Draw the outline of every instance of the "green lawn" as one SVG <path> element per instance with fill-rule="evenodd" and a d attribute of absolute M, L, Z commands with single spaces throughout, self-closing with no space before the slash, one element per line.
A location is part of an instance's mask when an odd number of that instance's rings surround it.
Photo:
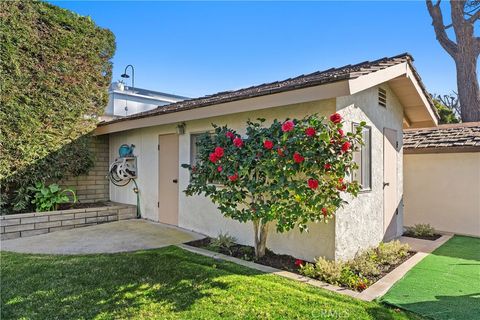
<path fill-rule="evenodd" d="M 446 243 L 420 262 L 381 299 L 384 302 L 436 319 L 480 319 L 480 238 L 455 236 Z"/>
<path fill-rule="evenodd" d="M 393 310 L 374 302 L 366 303 L 276 276 L 265 274 L 231 263 L 221 262 L 185 251 L 176 247 L 130 253 L 77 256 L 29 255 L 1 252 L 1 319 L 162 319 L 395 319 L 419 319 L 409 314 Z"/>

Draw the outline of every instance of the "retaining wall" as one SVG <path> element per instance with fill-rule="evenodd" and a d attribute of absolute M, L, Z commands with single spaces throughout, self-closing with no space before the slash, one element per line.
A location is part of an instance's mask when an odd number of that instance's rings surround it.
<path fill-rule="evenodd" d="M 114 203 L 110 203 L 106 206 L 78 209 L 73 209 L 45 212 L 26 213 L 0 216 L 0 230 L 1 240 L 13 239 L 15 238 L 32 236 L 57 231 L 82 227 L 120 220 L 132 219 L 136 218 L 136 206 L 132 205 Z"/>

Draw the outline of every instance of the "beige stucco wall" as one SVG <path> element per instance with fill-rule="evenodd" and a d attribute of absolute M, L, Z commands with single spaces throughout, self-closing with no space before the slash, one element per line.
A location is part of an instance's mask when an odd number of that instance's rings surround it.
<path fill-rule="evenodd" d="M 362 194 L 339 212 L 337 220 L 326 224 L 310 224 L 310 232 L 301 234 L 298 230 L 280 234 L 272 233 L 269 237 L 267 245 L 270 249 L 278 253 L 290 254 L 300 258 L 310 260 L 319 256 L 324 256 L 330 259 L 339 259 L 352 257 L 359 249 L 378 243 L 382 239 L 383 222 L 382 189 L 383 175 L 382 132 L 384 123 L 391 128 L 398 129 L 400 142 L 401 140 L 402 110 L 394 97 L 392 107 L 386 110 L 378 106 L 376 87 L 349 97 L 345 97 L 266 109 L 257 111 L 186 122 L 186 133 L 179 136 L 179 155 L 180 163 L 190 163 L 190 134 L 211 130 L 211 123 L 222 125 L 226 124 L 240 132 L 244 131 L 243 127 L 247 119 L 264 118 L 270 121 L 276 118 L 280 120 L 291 117 L 299 118 L 309 114 L 329 115 L 337 110 L 344 115 L 347 121 L 346 130 L 351 130 L 351 122 L 365 121 L 372 126 L 373 158 L 373 188 L 372 192 Z M 157 147 L 159 134 L 175 133 L 175 126 L 171 125 L 158 126 L 110 134 L 110 150 L 111 160 L 117 156 L 118 148 L 122 143 L 135 144 L 135 153 L 138 157 L 138 179 L 142 216 L 158 222 L 157 196 L 158 184 L 158 156 Z M 245 244 L 252 244 L 253 237 L 251 223 L 243 224 L 223 217 L 209 199 L 200 196 L 188 197 L 183 193 L 189 182 L 189 172 L 179 167 L 179 226 L 211 236 L 216 236 L 221 232 L 226 232 L 236 237 L 239 242 Z M 112 201 L 135 204 L 136 198 L 131 186 L 120 188 L 111 185 L 110 194 Z M 401 174 L 401 156 L 399 156 L 399 168 Z M 335 228 L 341 231 L 336 233 Z M 389 91 L 390 96 L 394 95 Z"/>
<path fill-rule="evenodd" d="M 405 225 L 409 226 L 419 223 L 428 223 L 438 230 L 480 237 L 480 152 L 474 153 L 449 153 L 427 154 L 404 154 L 405 200 Z"/>
<path fill-rule="evenodd" d="M 351 96 L 336 98 L 336 109 L 346 119 L 352 119 L 356 122 L 365 121 L 371 128 L 372 138 L 372 190 L 359 194 L 358 198 L 346 199 L 350 204 L 337 212 L 335 239 L 336 246 L 335 258 L 341 260 L 352 256 L 363 248 L 373 246 L 382 241 L 384 233 L 383 210 L 383 131 L 385 127 L 397 130 L 399 144 L 397 160 L 397 204 L 399 213 L 397 217 L 397 235 L 401 234 L 403 207 L 401 202 L 403 191 L 402 162 L 402 132 L 403 110 L 402 106 L 395 95 L 386 84 L 380 86 L 387 91 L 387 109 L 378 105 L 378 87 L 368 89 Z"/>

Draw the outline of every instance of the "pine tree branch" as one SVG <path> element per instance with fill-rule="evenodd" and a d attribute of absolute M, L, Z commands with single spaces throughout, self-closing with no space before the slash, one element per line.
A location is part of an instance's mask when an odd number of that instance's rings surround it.
<path fill-rule="evenodd" d="M 440 6 L 440 1 L 437 1 L 435 5 L 433 4 L 431 0 L 426 0 L 427 8 L 432 19 L 432 23 L 437 39 L 442 47 L 453 57 L 456 55 L 457 49 L 457 44 L 449 38 L 446 32 L 446 26 L 444 25 L 443 18 Z"/>
<path fill-rule="evenodd" d="M 476 14 L 471 15 L 470 18 L 467 19 L 467 23 L 468 22 L 472 24 L 479 19 L 480 19 L 480 8 L 479 10 L 474 13 Z"/>

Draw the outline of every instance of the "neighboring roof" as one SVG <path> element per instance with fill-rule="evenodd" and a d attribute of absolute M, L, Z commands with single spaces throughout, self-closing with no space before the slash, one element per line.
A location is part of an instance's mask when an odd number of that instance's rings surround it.
<path fill-rule="evenodd" d="M 132 87 L 126 86 L 125 87 L 124 91 L 116 89 L 110 90 L 118 94 L 139 95 L 154 98 L 160 98 L 160 99 L 165 97 L 170 98 L 177 100 L 182 100 L 191 99 L 188 97 L 186 97 L 168 93 L 167 93 L 135 87 L 132 91 Z"/>
<path fill-rule="evenodd" d="M 409 53 L 404 53 L 399 55 L 391 57 L 387 57 L 373 61 L 367 61 L 353 65 L 347 65 L 342 67 L 329 69 L 324 71 L 320 71 L 280 81 L 272 82 L 233 91 L 227 91 L 192 99 L 176 102 L 162 106 L 160 106 L 155 109 L 110 121 L 98 124 L 98 126 L 102 126 L 118 122 L 137 119 L 187 110 L 245 99 L 305 88 L 346 80 L 354 79 L 403 63 L 407 62 L 413 71 L 414 76 L 420 85 L 421 89 L 428 100 L 429 105 L 434 111 L 433 103 L 419 76 L 412 64 L 413 58 Z"/>
<path fill-rule="evenodd" d="M 480 152 L 480 122 L 471 122 L 469 123 L 447 124 L 436 127 L 416 129 L 405 129 L 403 132 L 403 139 L 404 153 L 430 153 L 453 152 L 471 152 L 473 151 Z"/>

